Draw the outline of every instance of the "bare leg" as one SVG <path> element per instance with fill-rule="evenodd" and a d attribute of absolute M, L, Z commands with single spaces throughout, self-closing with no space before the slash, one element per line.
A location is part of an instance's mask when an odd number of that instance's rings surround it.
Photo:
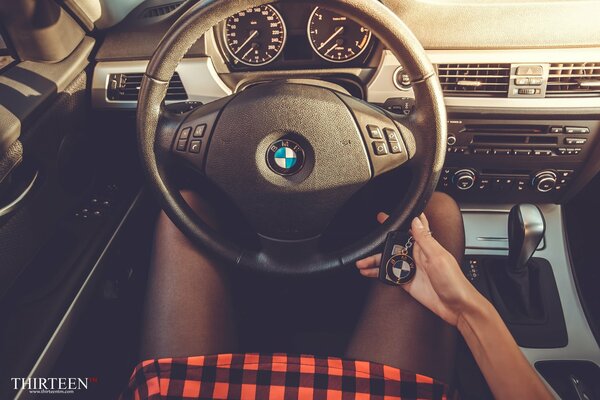
<path fill-rule="evenodd" d="M 141 355 L 142 359 L 170 357 L 179 357 L 234 352 L 237 345 L 229 287 L 223 272 L 213 260 L 200 252 L 178 229 L 162 211 L 157 223 L 145 309 Z M 216 225 L 207 205 L 196 195 L 186 192 L 182 194 L 193 209 L 209 224 Z"/>
<path fill-rule="evenodd" d="M 429 376 L 445 382 L 451 383 L 457 335 L 456 330 L 420 304 L 401 288 L 386 285 L 374 280 L 366 304 L 346 354 L 349 358 L 367 360 L 393 366 Z M 464 228 L 459 208 L 452 198 L 444 194 L 435 193 L 425 211 L 435 238 L 461 263 L 464 254 Z"/>

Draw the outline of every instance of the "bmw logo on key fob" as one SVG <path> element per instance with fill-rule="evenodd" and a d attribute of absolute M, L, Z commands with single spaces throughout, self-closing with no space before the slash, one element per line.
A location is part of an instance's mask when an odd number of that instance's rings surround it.
<path fill-rule="evenodd" d="M 416 265 L 410 254 L 410 251 L 414 242 L 412 237 L 407 233 L 399 231 L 388 232 L 379 270 L 379 280 L 390 285 L 402 285 L 408 283 L 414 278 L 416 271 Z"/>

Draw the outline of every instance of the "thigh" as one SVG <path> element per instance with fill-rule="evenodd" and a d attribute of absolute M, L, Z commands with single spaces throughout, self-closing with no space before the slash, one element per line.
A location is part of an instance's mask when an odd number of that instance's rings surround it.
<path fill-rule="evenodd" d="M 445 382 L 451 382 L 453 374 L 457 335 L 456 329 L 442 320 L 415 300 L 401 288 L 386 285 L 377 281 L 372 281 L 370 291 L 361 317 L 347 351 L 347 357 L 354 359 L 363 359 L 388 365 L 430 376 Z M 449 196 L 435 192 L 425 211 L 434 235 L 460 262 L 464 254 L 464 230 L 459 208 Z"/>
<path fill-rule="evenodd" d="M 142 338 L 142 359 L 204 355 L 232 352 L 236 351 L 236 338 L 229 284 L 227 277 L 220 266 L 210 257 L 204 254 L 186 238 L 164 213 L 160 214 L 157 223 L 145 305 Z M 207 223 L 216 226 L 213 214 L 205 203 L 196 195 L 187 192 L 182 194 L 190 205 Z"/>

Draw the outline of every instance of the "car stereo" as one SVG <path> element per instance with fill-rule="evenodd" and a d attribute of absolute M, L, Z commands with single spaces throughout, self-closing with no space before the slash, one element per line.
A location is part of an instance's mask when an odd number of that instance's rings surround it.
<path fill-rule="evenodd" d="M 589 155 L 600 127 L 600 121 L 570 120 L 501 120 L 453 119 L 448 120 L 448 133 L 447 160 L 439 182 L 439 190 L 450 192 L 457 197 L 472 201 L 479 197 L 486 200 L 497 198 L 502 201 L 525 199 L 537 199 L 545 201 L 557 201 L 573 180 Z"/>

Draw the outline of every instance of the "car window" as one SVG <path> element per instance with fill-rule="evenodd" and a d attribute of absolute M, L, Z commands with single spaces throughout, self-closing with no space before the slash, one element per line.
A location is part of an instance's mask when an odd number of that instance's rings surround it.
<path fill-rule="evenodd" d="M 10 50 L 2 34 L 0 32 L 0 71 L 1 71 L 8 67 L 13 63 L 15 62 L 15 60 L 12 55 Z"/>

